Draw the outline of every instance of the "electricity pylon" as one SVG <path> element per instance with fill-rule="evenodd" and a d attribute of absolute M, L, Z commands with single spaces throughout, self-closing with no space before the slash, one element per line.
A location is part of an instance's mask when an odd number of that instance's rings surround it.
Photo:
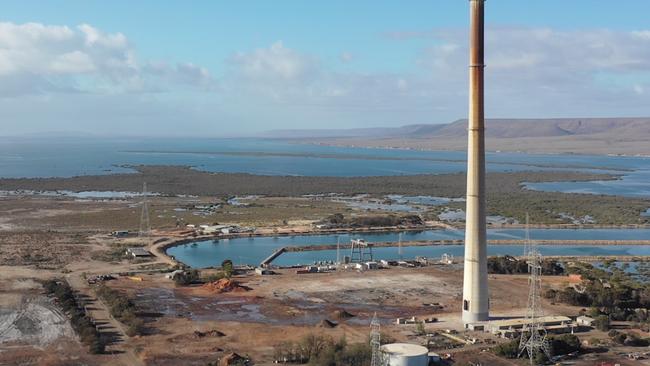
<path fill-rule="evenodd" d="M 150 234 L 150 221 L 149 217 L 148 196 L 147 187 L 146 182 L 143 183 L 142 200 L 142 208 L 140 221 L 139 236 L 142 237 L 148 237 Z"/>
<path fill-rule="evenodd" d="M 536 243 L 530 240 L 529 227 L 529 219 L 527 213 L 526 218 L 526 226 L 525 257 L 527 258 L 529 273 L 529 292 L 525 326 L 522 331 L 519 348 L 519 358 L 526 351 L 530 360 L 530 364 L 533 365 L 535 361 L 535 357 L 538 352 L 544 352 L 549 359 L 551 358 L 550 347 L 547 338 L 547 333 L 545 327 L 541 324 L 540 319 L 543 315 L 543 311 L 541 305 L 541 295 L 542 287 L 541 283 L 542 261 L 542 256 L 537 247 Z"/>
<path fill-rule="evenodd" d="M 403 258 L 402 240 L 402 235 L 401 231 L 398 235 L 398 249 L 399 259 L 402 260 Z"/>
<path fill-rule="evenodd" d="M 375 312 L 371 322 L 370 342 L 372 350 L 371 362 L 371 366 L 384 366 L 382 354 L 380 349 L 381 343 L 380 323 Z"/>

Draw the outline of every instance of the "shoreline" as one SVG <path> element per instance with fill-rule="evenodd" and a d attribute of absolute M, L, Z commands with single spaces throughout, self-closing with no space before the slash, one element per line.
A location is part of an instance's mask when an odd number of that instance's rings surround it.
<path fill-rule="evenodd" d="M 298 153 L 288 152 L 243 151 L 239 152 L 231 151 L 194 151 L 172 150 L 125 150 L 126 153 L 153 154 L 208 155 L 238 156 L 251 157 L 278 157 L 301 158 L 310 158 L 344 160 L 370 160 L 393 161 L 423 161 L 434 162 L 467 163 L 466 159 L 460 159 L 438 158 L 422 156 L 380 156 L 360 154 L 344 153 L 318 153 L 302 152 Z M 592 170 L 613 171 L 619 174 L 634 172 L 635 170 L 630 168 L 608 167 L 589 165 L 574 164 L 566 165 L 518 162 L 510 162 L 494 161 L 489 164 L 503 164 L 539 168 L 558 169 L 562 170 L 567 169 L 581 169 Z M 419 150 L 417 151 L 436 152 L 440 152 L 436 150 Z M 201 170 L 207 172 L 212 172 L 210 171 Z"/>
<path fill-rule="evenodd" d="M 367 149 L 400 150 L 409 151 L 449 151 L 462 152 L 466 151 L 466 140 L 463 139 L 447 141 L 440 139 L 433 139 L 436 143 L 435 148 L 418 146 L 422 141 L 415 138 L 393 138 L 393 140 L 405 144 L 401 146 L 397 145 L 387 145 L 381 144 L 381 141 L 391 140 L 391 138 L 385 139 L 365 139 L 361 137 L 331 137 L 317 138 L 319 137 L 293 138 L 288 137 L 286 138 L 274 138 L 288 143 L 310 145 L 333 147 L 341 147 Z M 629 158 L 650 158 L 650 154 L 646 152 L 634 152 L 639 150 L 618 153 L 604 152 L 600 152 L 587 147 L 581 150 L 573 150 L 566 147 L 570 145 L 565 146 L 561 146 L 555 149 L 563 151 L 555 152 L 542 150 L 536 151 L 526 150 L 525 146 L 508 147 L 510 146 L 502 146 L 499 148 L 486 149 L 486 153 L 492 153 L 496 154 L 503 153 L 556 156 L 561 155 L 592 156 L 622 157 Z M 544 137 L 534 137 L 529 138 L 540 144 L 546 141 Z M 489 142 L 496 143 L 510 142 L 507 138 Z"/>
<path fill-rule="evenodd" d="M 212 240 L 222 240 L 244 238 L 253 238 L 327 235 L 361 233 L 397 233 L 407 231 L 464 230 L 464 227 L 438 226 L 429 226 L 425 227 L 409 228 L 387 227 L 349 229 L 270 232 L 206 235 L 192 236 L 186 236 L 179 238 L 170 238 L 163 233 L 151 244 L 145 247 L 155 256 L 171 265 L 182 265 L 192 268 L 166 252 L 170 248 L 191 243 Z M 539 245 L 568 246 L 576 245 L 583 246 L 591 246 L 650 245 L 650 240 L 588 240 L 581 239 L 577 240 L 535 240 Z M 650 229 L 650 224 L 646 225 L 575 225 L 569 224 L 559 225 L 531 225 L 530 229 L 582 230 L 581 229 L 625 230 Z M 402 246 L 463 245 L 464 239 L 447 239 L 443 240 L 431 240 L 402 242 Z M 325 245 L 302 246 L 286 246 L 287 252 L 330 250 L 336 249 L 336 244 L 323 244 Z M 524 240 L 507 240 L 495 239 L 488 241 L 488 245 L 523 245 Z M 487 229 L 525 229 L 525 225 L 504 225 Z M 398 247 L 398 242 L 380 242 L 374 243 L 376 247 Z M 269 230 L 267 227 L 262 230 Z"/>

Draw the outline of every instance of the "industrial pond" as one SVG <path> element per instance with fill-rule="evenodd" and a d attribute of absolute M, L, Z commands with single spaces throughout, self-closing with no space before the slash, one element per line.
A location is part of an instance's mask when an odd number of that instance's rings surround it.
<path fill-rule="evenodd" d="M 231 259 L 237 264 L 247 264 L 256 265 L 279 248 L 287 246 L 303 246 L 341 243 L 341 256 L 348 255 L 350 239 L 361 238 L 369 242 L 397 242 L 401 233 L 401 241 L 454 240 L 464 238 L 464 230 L 428 230 L 419 231 L 339 234 L 241 238 L 199 241 L 180 245 L 169 248 L 166 252 L 178 260 L 194 268 L 203 268 L 217 266 L 225 259 Z M 530 235 L 533 240 L 645 240 L 650 239 L 650 229 L 530 229 Z M 609 256 L 624 255 L 643 256 L 650 255 L 650 245 L 539 245 L 542 255 L 563 256 Z M 310 264 L 316 261 L 336 260 L 336 250 L 317 250 L 285 253 L 278 257 L 272 264 L 284 266 Z M 461 245 L 434 245 L 430 246 L 402 247 L 403 258 L 412 258 L 416 256 L 439 257 L 444 253 L 461 257 L 465 248 Z M 521 229 L 490 229 L 488 233 L 488 239 L 493 240 L 524 239 L 525 231 Z M 523 245 L 488 245 L 488 255 L 522 255 L 524 250 Z M 377 247 L 372 250 L 376 259 L 399 259 L 398 249 L 394 247 Z"/>

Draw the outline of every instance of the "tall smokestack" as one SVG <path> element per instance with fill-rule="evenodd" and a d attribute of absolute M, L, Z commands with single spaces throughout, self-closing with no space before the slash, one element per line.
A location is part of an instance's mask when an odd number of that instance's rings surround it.
<path fill-rule="evenodd" d="M 465 324 L 473 322 L 489 320 L 489 309 L 487 271 L 486 223 L 485 214 L 486 210 L 485 181 L 484 96 L 484 0 L 470 0 L 470 24 L 469 93 L 468 161 L 467 174 L 466 220 L 462 320 Z"/>

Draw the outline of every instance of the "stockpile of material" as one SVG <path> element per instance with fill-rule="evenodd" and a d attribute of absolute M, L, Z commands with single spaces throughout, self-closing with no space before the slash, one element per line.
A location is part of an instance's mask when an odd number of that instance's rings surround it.
<path fill-rule="evenodd" d="M 342 310 L 337 310 L 332 313 L 332 316 L 336 319 L 341 320 L 345 320 L 354 317 L 355 315 L 350 313 L 345 310 L 341 309 Z"/>
<path fill-rule="evenodd" d="M 202 286 L 212 292 L 218 293 L 233 292 L 244 292 L 250 290 L 248 287 L 240 285 L 235 280 L 227 279 L 223 278 L 216 281 L 207 283 Z"/>

